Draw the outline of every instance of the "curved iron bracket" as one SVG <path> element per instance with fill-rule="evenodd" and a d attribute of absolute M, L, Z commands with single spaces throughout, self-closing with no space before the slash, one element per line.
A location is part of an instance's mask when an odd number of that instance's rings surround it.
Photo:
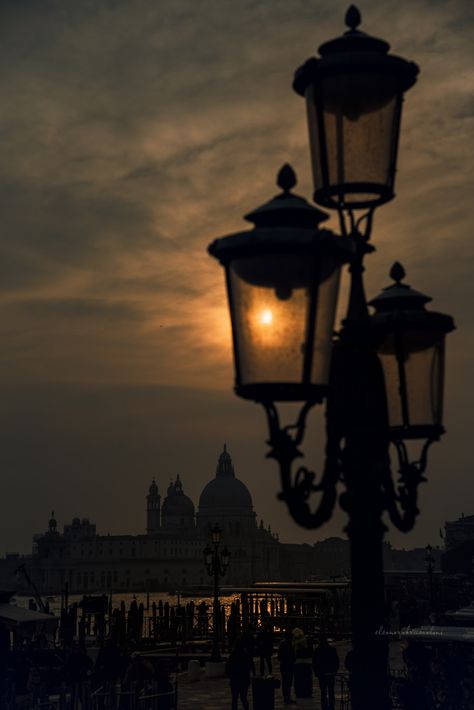
<path fill-rule="evenodd" d="M 341 234 L 346 237 L 352 237 L 357 241 L 367 243 L 370 239 L 372 231 L 373 222 L 374 208 L 370 208 L 357 219 L 352 208 L 341 206 L 338 210 Z M 367 251 L 371 251 L 375 248 L 371 247 Z"/>
<path fill-rule="evenodd" d="M 277 498 L 285 502 L 291 515 L 297 524 L 308 529 L 318 528 L 331 518 L 337 495 L 337 483 L 340 475 L 339 458 L 339 447 L 334 445 L 334 437 L 328 436 L 326 451 L 326 463 L 320 480 L 316 483 L 316 474 L 304 466 L 300 466 L 293 475 L 293 463 L 295 459 L 304 456 L 298 447 L 303 442 L 307 415 L 317 401 L 308 401 L 303 406 L 295 424 L 281 427 L 277 408 L 273 402 L 262 402 L 267 415 L 270 437 L 268 441 L 270 449 L 266 457 L 275 459 L 279 463 L 282 489 Z M 321 498 L 317 510 L 311 511 L 310 502 L 313 493 L 321 493 Z M 289 433 L 295 429 L 295 434 Z"/>
<path fill-rule="evenodd" d="M 399 479 L 395 487 L 390 471 L 388 471 L 384 481 L 385 499 L 386 508 L 393 524 L 402 532 L 408 532 L 414 527 L 419 510 L 417 506 L 418 486 L 427 480 L 423 475 L 426 469 L 427 463 L 428 450 L 431 444 L 439 439 L 439 437 L 432 437 L 425 442 L 418 461 L 410 462 L 407 449 L 403 440 L 393 441 L 397 451 L 399 466 Z"/>

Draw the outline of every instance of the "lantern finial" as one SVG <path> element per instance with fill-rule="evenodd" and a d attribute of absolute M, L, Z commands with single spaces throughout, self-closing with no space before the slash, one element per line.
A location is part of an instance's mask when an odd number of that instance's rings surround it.
<path fill-rule="evenodd" d="M 402 281 L 406 274 L 406 273 L 403 267 L 399 262 L 395 262 L 392 267 L 389 274 L 392 279 L 398 284 Z"/>
<path fill-rule="evenodd" d="M 285 163 L 280 170 L 277 177 L 277 185 L 282 188 L 285 192 L 289 192 L 297 183 L 297 179 L 296 174 L 292 167 L 287 163 Z"/>
<path fill-rule="evenodd" d="M 359 9 L 355 5 L 351 5 L 348 9 L 346 13 L 345 20 L 345 24 L 353 31 L 360 25 L 361 21 L 361 15 Z"/>

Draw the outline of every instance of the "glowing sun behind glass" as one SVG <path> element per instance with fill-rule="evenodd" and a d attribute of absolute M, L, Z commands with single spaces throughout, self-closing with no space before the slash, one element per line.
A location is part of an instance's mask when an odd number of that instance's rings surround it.
<path fill-rule="evenodd" d="M 260 323 L 263 325 L 270 325 L 273 321 L 273 315 L 271 310 L 267 308 L 261 311 L 259 317 Z"/>

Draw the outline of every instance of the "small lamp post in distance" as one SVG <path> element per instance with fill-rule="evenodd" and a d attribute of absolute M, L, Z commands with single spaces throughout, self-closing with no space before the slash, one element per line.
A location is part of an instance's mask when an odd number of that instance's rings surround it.
<path fill-rule="evenodd" d="M 216 523 L 211 531 L 212 547 L 208 545 L 203 551 L 204 564 L 209 575 L 213 577 L 213 643 L 210 661 L 214 663 L 218 663 L 222 660 L 220 652 L 220 615 L 219 592 L 219 577 L 225 575 L 230 561 L 230 553 L 226 547 L 219 552 L 219 549 L 221 541 L 222 531 Z"/>
<path fill-rule="evenodd" d="M 433 553 L 433 549 L 430 544 L 425 547 L 425 566 L 428 577 L 429 589 L 430 610 L 431 614 L 434 610 L 434 595 L 433 576 L 435 565 L 435 559 Z"/>

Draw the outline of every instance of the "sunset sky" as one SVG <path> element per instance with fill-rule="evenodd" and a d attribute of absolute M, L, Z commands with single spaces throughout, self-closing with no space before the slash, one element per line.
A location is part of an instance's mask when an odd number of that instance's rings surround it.
<path fill-rule="evenodd" d="M 339 511 L 323 529 L 308 533 L 296 527 L 279 501 L 277 464 L 265 460 L 267 431 L 262 409 L 233 395 L 230 331 L 222 271 L 205 251 L 212 238 L 246 227 L 241 216 L 276 194 L 275 175 L 282 164 L 290 161 L 299 176 L 296 192 L 310 198 L 312 192 L 304 101 L 291 90 L 293 72 L 325 40 L 342 33 L 347 4 L 326 0 L 1 0 L 0 5 L 1 100 L 0 231 L 0 455 L 3 491 L 0 501 L 0 553 L 30 550 L 32 534 L 44 530 L 53 508 L 61 528 L 74 516 L 92 518 L 101 533 L 142 533 L 145 526 L 144 497 L 154 476 L 162 493 L 178 472 L 193 501 L 214 473 L 218 455 L 226 441 L 238 475 L 250 488 L 257 514 L 287 541 L 314 541 L 342 533 L 345 517 Z M 428 477 L 421 494 L 419 523 L 409 536 L 391 532 L 388 539 L 398 547 L 441 543 L 438 532 L 445 520 L 474 512 L 472 456 L 474 308 L 473 265 L 474 5 L 466 0 L 367 0 L 360 5 L 363 30 L 390 41 L 392 51 L 418 63 L 422 71 L 404 106 L 395 200 L 376 212 L 373 240 L 377 250 L 367 264 L 367 293 L 372 296 L 389 283 L 388 272 L 396 258 L 406 267 L 408 284 L 434 298 L 431 308 L 453 315 L 458 327 L 448 340 L 445 420 L 448 435 L 431 449 Z M 310 421 L 311 454 L 318 452 L 324 437 L 320 412 Z"/>

